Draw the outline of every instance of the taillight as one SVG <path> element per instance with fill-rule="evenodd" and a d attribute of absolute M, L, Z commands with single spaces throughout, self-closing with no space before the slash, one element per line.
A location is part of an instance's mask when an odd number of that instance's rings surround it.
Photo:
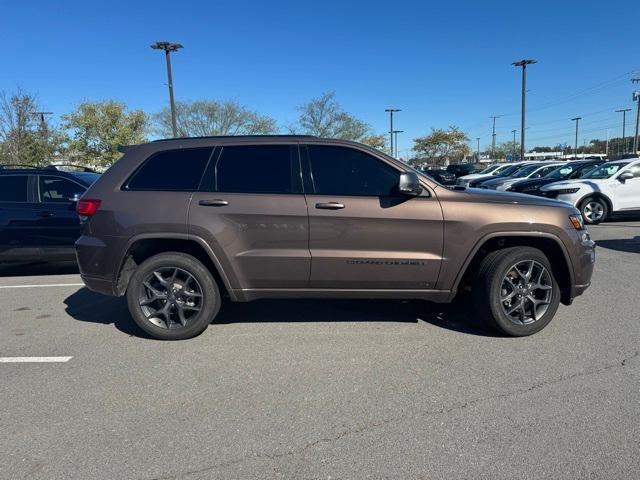
<path fill-rule="evenodd" d="M 94 199 L 82 199 L 77 202 L 76 209 L 77 213 L 81 216 L 85 216 L 88 217 L 92 216 L 96 213 L 100 206 L 102 200 Z"/>

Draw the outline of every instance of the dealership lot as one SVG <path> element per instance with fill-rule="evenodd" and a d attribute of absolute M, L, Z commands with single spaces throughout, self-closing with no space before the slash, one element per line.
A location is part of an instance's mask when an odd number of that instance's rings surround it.
<path fill-rule="evenodd" d="M 79 277 L 67 266 L 4 269 L 0 278 L 0 366 L 0 478 L 124 478 L 147 479 L 266 478 L 634 478 L 640 471 L 640 221 L 613 222 L 589 228 L 599 245 L 592 287 L 570 307 L 562 306 L 551 326 L 529 338 L 498 337 L 475 322 L 472 314 L 453 306 L 393 301 L 265 301 L 227 306 L 216 324 L 193 340 L 162 343 L 145 338 L 130 319 L 124 300 L 103 297 L 81 288 Z"/>

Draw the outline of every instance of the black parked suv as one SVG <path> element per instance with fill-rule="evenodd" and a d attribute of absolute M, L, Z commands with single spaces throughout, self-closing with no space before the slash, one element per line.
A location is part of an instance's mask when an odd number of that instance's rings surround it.
<path fill-rule="evenodd" d="M 476 173 L 483 168 L 481 165 L 473 164 L 451 164 L 446 167 L 446 171 L 452 174 L 457 178 L 462 176 L 471 174 Z"/>
<path fill-rule="evenodd" d="M 0 262 L 49 261 L 72 261 L 75 257 L 73 246 L 80 233 L 80 223 L 75 208 L 77 200 L 100 175 L 89 168 L 70 166 L 51 166 L 40 168 L 16 165 L 1 165 L 0 170 Z"/>
<path fill-rule="evenodd" d="M 541 187 L 559 181 L 580 178 L 585 174 L 605 161 L 597 158 L 593 160 L 584 160 L 572 161 L 557 168 L 548 174 L 541 178 L 525 179 L 514 184 L 506 190 L 533 195 L 542 196 Z"/>

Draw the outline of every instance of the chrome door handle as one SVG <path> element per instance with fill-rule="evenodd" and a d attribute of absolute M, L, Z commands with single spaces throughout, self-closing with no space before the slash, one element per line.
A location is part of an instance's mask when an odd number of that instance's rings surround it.
<path fill-rule="evenodd" d="M 341 203 L 335 202 L 328 202 L 326 203 L 316 203 L 315 207 L 318 209 L 325 209 L 334 210 L 341 209 L 345 208 L 345 205 Z"/>
<path fill-rule="evenodd" d="M 201 200 L 199 201 L 199 205 L 204 206 L 210 206 L 217 207 L 226 206 L 230 203 L 228 201 L 220 199 L 214 199 L 212 200 Z"/>

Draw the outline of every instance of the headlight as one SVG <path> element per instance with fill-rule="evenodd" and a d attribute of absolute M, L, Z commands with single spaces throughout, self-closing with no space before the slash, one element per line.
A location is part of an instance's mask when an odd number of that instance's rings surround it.
<path fill-rule="evenodd" d="M 580 187 L 575 187 L 577 188 L 570 188 L 554 190 L 554 192 L 556 195 L 567 194 L 572 194 L 578 192 L 580 189 Z"/>

